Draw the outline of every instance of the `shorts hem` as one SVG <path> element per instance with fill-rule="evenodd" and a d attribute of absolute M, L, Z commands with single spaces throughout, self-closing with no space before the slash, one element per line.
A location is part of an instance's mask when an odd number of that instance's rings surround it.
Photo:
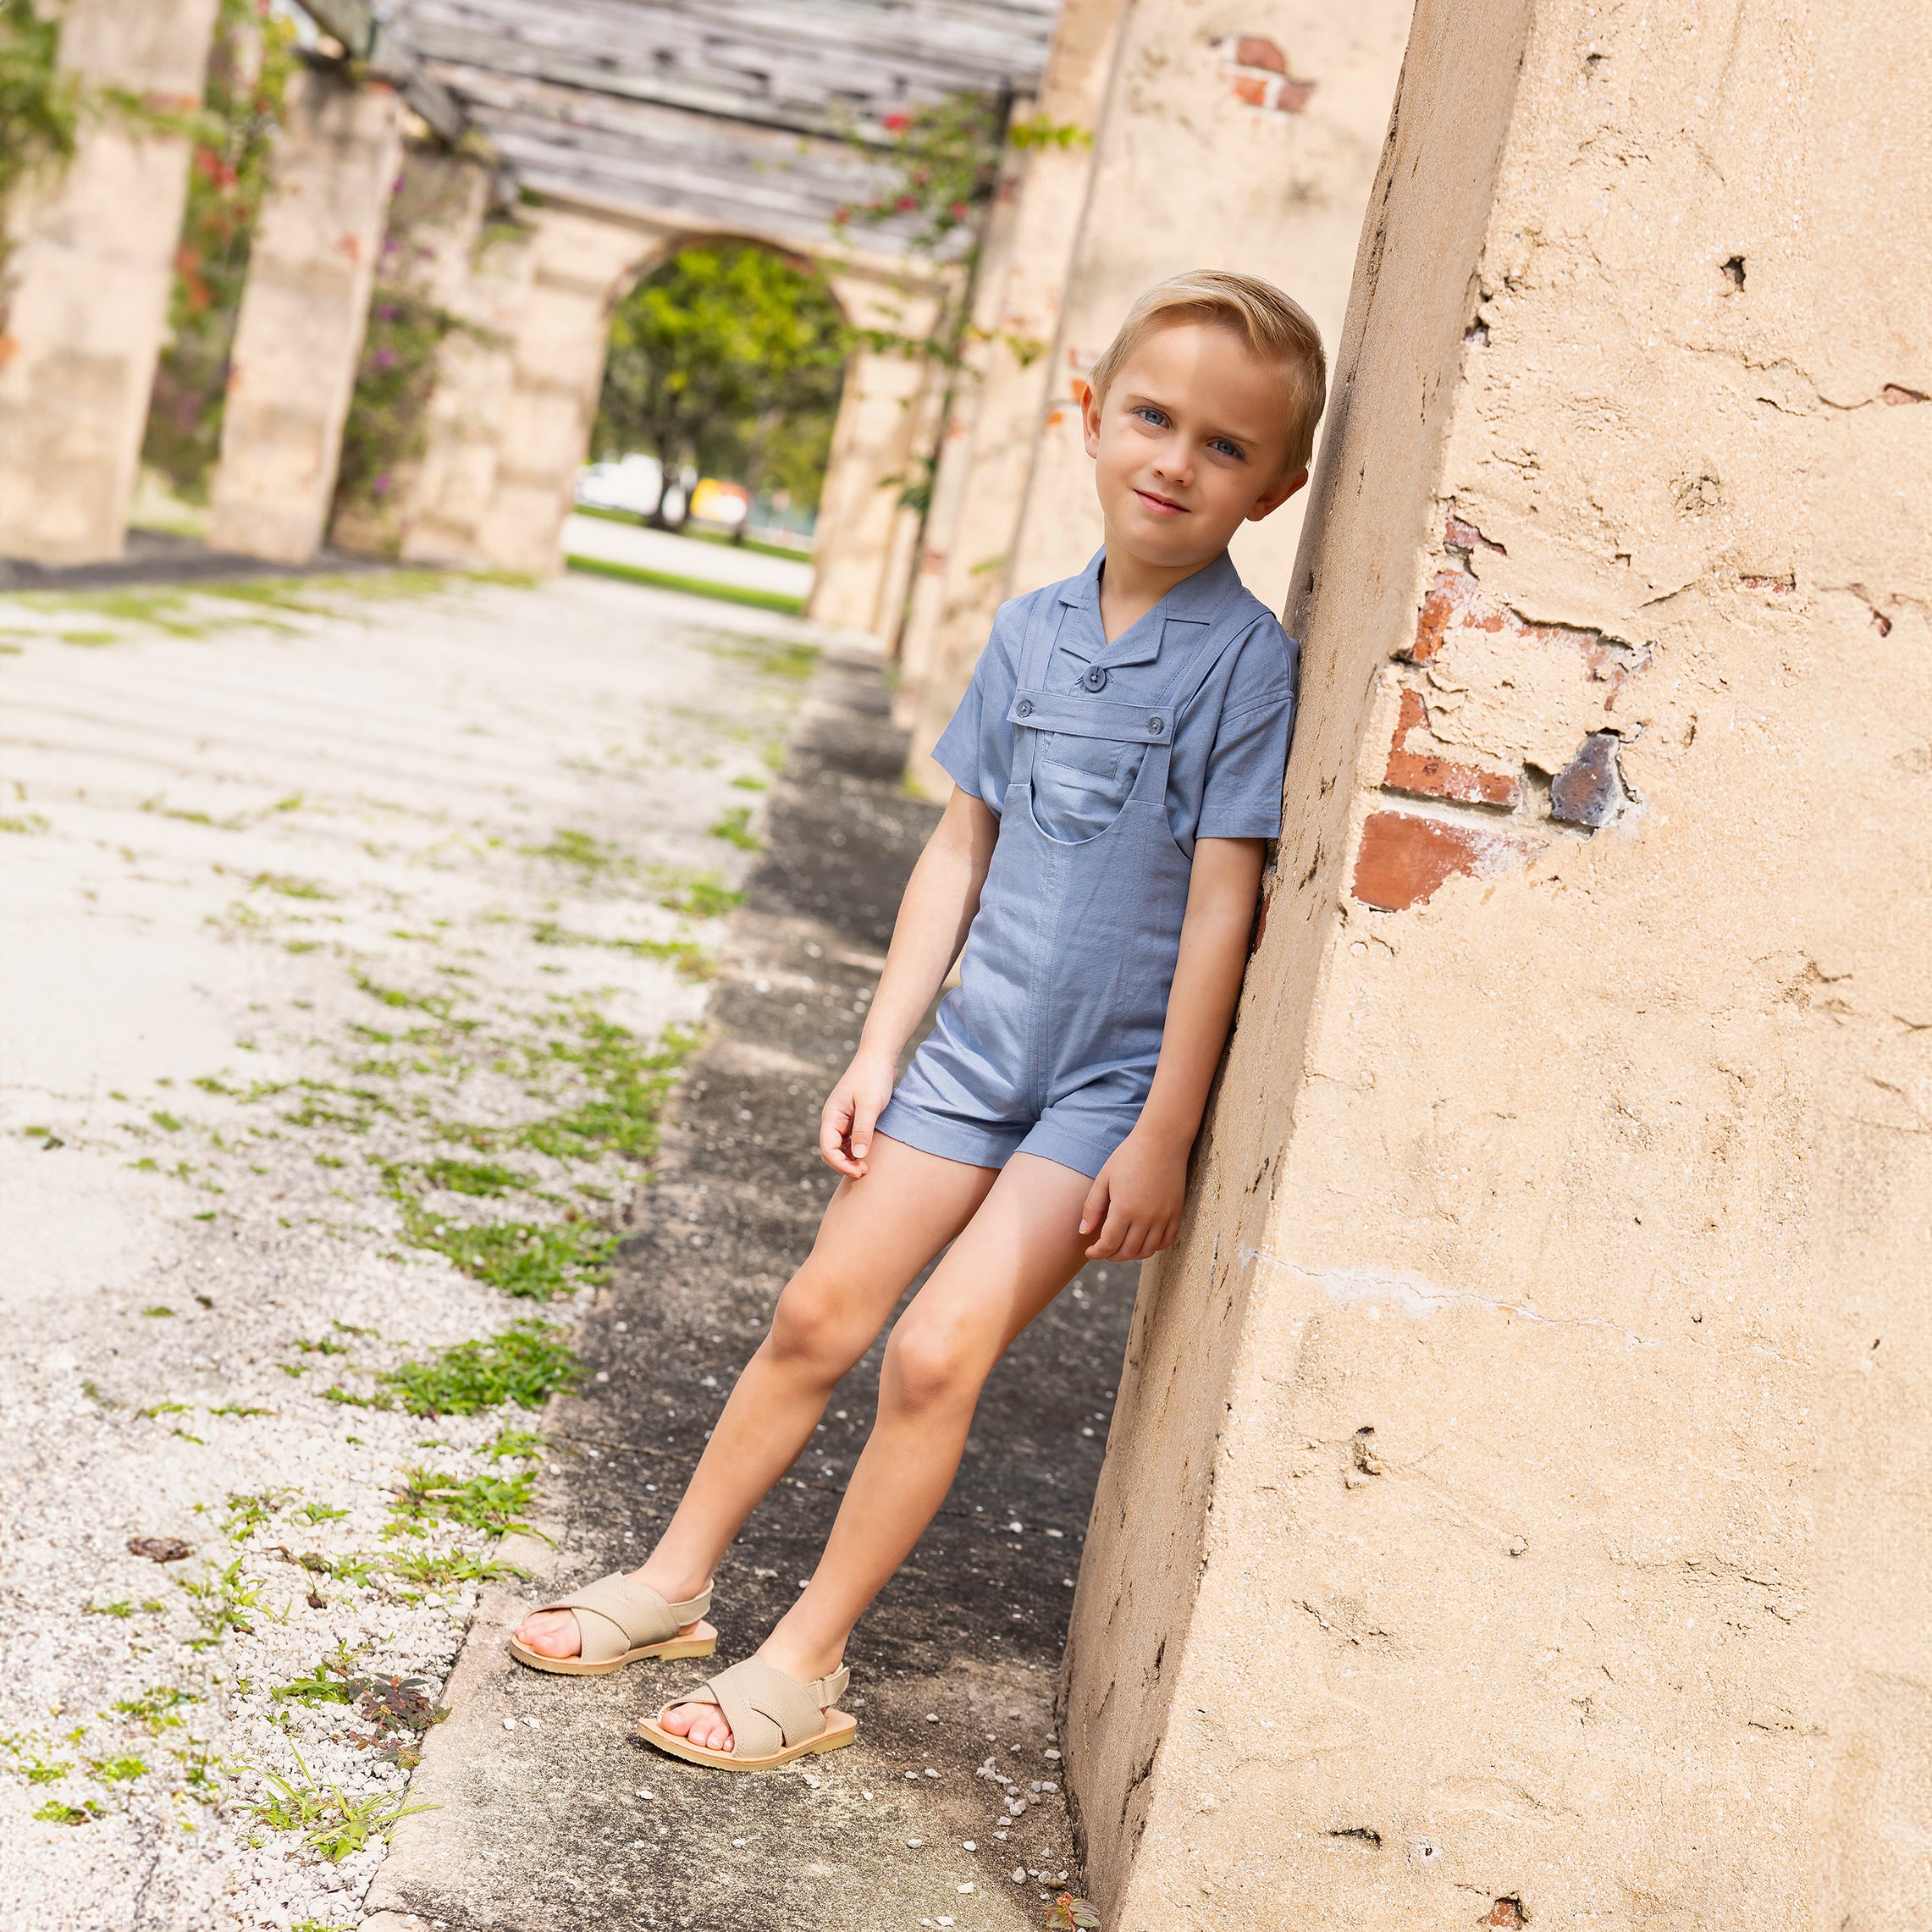
<path fill-rule="evenodd" d="M 1097 1139 L 1074 1133 L 1063 1123 L 1047 1116 L 1036 1123 L 1015 1151 L 1052 1161 L 1093 1179 L 1130 1131 L 1130 1125 L 1111 1137 Z"/>
<path fill-rule="evenodd" d="M 938 1117 L 895 1097 L 875 1123 L 876 1131 L 917 1150 L 941 1157 L 978 1167 L 1001 1169 L 1022 1145 L 1024 1131 L 999 1131 Z"/>

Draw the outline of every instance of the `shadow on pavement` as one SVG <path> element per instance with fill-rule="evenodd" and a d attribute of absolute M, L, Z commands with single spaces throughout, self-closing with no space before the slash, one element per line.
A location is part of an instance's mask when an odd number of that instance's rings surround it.
<path fill-rule="evenodd" d="M 640 1232 L 586 1325 L 587 1395 L 556 1404 L 549 1532 L 559 1547 L 533 1585 L 487 1593 L 450 1691 L 452 1717 L 433 1734 L 411 1799 L 441 1808 L 405 1821 L 367 1901 L 379 1928 L 444 1922 L 455 1932 L 563 1932 L 618 1924 L 705 1932 L 891 1932 L 922 1924 L 1001 1932 L 1041 1925 L 1051 1891 L 1077 1881 L 1054 1742 L 1053 1697 L 1077 1564 L 1103 1451 L 1137 1270 L 1093 1267 L 1022 1337 L 987 1386 L 958 1482 L 926 1536 L 861 1625 L 849 1654 L 858 1744 L 759 1779 L 709 1773 L 658 1756 L 633 1737 L 634 1719 L 703 1674 L 684 1663 L 588 1680 L 535 1675 L 509 1662 L 501 1639 L 530 1602 L 636 1562 L 667 1518 L 737 1372 L 764 1331 L 780 1288 L 809 1249 L 832 1179 L 815 1156 L 817 1107 L 855 1041 L 907 875 L 938 813 L 901 789 L 903 749 L 875 660 L 835 647 L 823 658 L 771 809 L 769 851 L 733 923 L 706 1046 L 689 1064 Z M 720 1663 L 748 1654 L 812 1569 L 874 1411 L 881 1341 L 838 1388 L 816 1443 L 755 1514 L 716 1578 Z"/>

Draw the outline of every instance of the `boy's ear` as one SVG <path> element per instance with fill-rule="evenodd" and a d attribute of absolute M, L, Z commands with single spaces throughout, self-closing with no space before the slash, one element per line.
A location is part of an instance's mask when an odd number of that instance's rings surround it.
<path fill-rule="evenodd" d="M 1100 430 L 1101 403 L 1091 383 L 1083 378 L 1075 378 L 1074 384 L 1074 399 L 1081 414 L 1085 452 L 1090 458 L 1097 456 Z"/>
<path fill-rule="evenodd" d="M 1304 467 L 1284 476 L 1278 483 L 1256 500 L 1248 513 L 1248 520 L 1259 521 L 1270 515 L 1303 488 L 1309 481 L 1309 472 Z"/>

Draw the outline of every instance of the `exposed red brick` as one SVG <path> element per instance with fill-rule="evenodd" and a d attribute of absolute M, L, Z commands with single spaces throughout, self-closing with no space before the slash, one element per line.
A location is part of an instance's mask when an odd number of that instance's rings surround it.
<path fill-rule="evenodd" d="M 1446 515 L 1444 530 L 1444 544 L 1450 549 L 1468 551 L 1478 548 L 1499 555 L 1508 555 L 1504 546 L 1488 538 L 1477 527 L 1459 516 L 1453 508 Z"/>
<path fill-rule="evenodd" d="M 1436 655 L 1451 624 L 1493 631 L 1502 629 L 1504 621 L 1500 614 L 1479 610 L 1476 608 L 1479 590 L 1477 581 L 1466 568 L 1457 567 L 1439 571 L 1425 595 L 1418 619 L 1415 642 L 1404 655 L 1411 662 L 1422 664 Z"/>
<path fill-rule="evenodd" d="M 1394 791 L 1466 803 L 1512 807 L 1519 801 L 1521 787 L 1518 777 L 1409 750 L 1408 739 L 1411 731 L 1427 728 L 1430 720 L 1421 693 L 1405 687 L 1400 694 L 1400 709 L 1383 783 Z"/>
<path fill-rule="evenodd" d="M 1531 842 L 1457 823 L 1396 811 L 1381 811 L 1372 814 L 1365 825 L 1351 889 L 1356 900 L 1376 908 L 1396 913 L 1426 903 L 1447 880 L 1455 875 L 1493 876 L 1531 857 L 1538 847 Z"/>
<path fill-rule="evenodd" d="M 1527 1924 L 1520 1902 L 1513 1896 L 1498 1898 L 1494 1901 L 1491 1913 L 1479 1922 L 1482 1925 L 1494 1928 L 1522 1928 Z"/>
<path fill-rule="evenodd" d="M 1316 89 L 1315 82 L 1285 77 L 1278 83 L 1273 103 L 1282 113 L 1298 113 L 1305 111 Z"/>
<path fill-rule="evenodd" d="M 1796 590 L 1795 574 L 1777 576 L 1758 575 L 1742 575 L 1739 581 L 1743 588 L 1782 594 L 1792 594 Z"/>
<path fill-rule="evenodd" d="M 1881 638 L 1889 636 L 1892 628 L 1892 621 L 1882 612 L 1874 608 L 1870 614 L 1872 622 Z"/>
<path fill-rule="evenodd" d="M 1246 104 L 1258 108 L 1265 107 L 1267 103 L 1271 83 L 1259 75 L 1236 73 L 1230 77 L 1231 88 L 1236 97 Z"/>
<path fill-rule="evenodd" d="M 1928 395 L 1896 384 L 1886 384 L 1881 392 L 1884 400 L 1890 406 L 1900 406 L 1921 403 L 1932 400 Z"/>
<path fill-rule="evenodd" d="M 1285 55 L 1278 45 L 1271 40 L 1258 36 L 1243 36 L 1235 39 L 1231 58 L 1234 65 L 1267 69 L 1274 73 L 1285 75 L 1288 70 Z"/>

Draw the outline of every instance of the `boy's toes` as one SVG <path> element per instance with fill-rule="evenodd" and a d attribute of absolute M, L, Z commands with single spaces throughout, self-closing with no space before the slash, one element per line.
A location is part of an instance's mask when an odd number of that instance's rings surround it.
<path fill-rule="evenodd" d="M 682 1703 L 666 1713 L 661 1721 L 665 1731 L 687 1738 L 691 1742 L 703 1748 L 722 1751 L 730 1749 L 732 1734 L 728 1722 L 716 1705 Z"/>
<path fill-rule="evenodd" d="M 517 1641 L 528 1649 L 542 1656 L 561 1659 L 577 1656 L 582 1646 L 575 1615 L 568 1610 L 547 1610 L 535 1613 L 525 1619 L 516 1633 Z"/>

